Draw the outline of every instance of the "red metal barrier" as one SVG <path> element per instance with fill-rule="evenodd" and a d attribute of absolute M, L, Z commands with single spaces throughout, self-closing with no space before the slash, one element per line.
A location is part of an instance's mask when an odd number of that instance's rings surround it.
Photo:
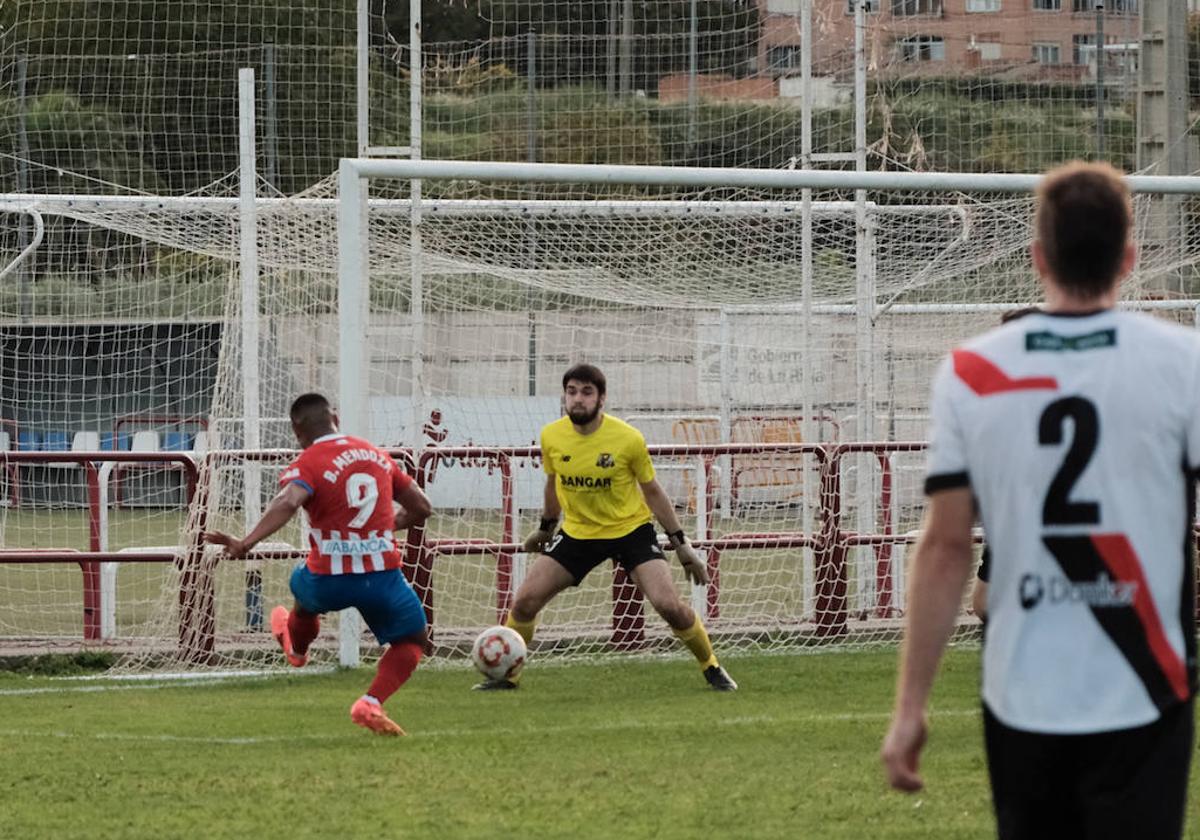
<path fill-rule="evenodd" d="M 875 452 L 887 471 L 886 453 L 922 449 L 924 444 L 848 444 L 834 445 L 782 443 L 778 444 L 676 445 L 650 447 L 652 457 L 696 457 L 702 464 L 705 503 L 710 515 L 705 531 L 695 542 L 696 548 L 707 551 L 711 580 L 706 594 L 707 618 L 719 618 L 721 555 L 727 550 L 813 548 L 815 565 L 817 634 L 831 638 L 846 632 L 846 553 L 853 536 L 841 529 L 840 461 L 847 453 Z M 202 537 L 208 509 L 198 509 L 193 539 L 182 555 L 99 552 L 99 489 L 97 463 L 110 460 L 125 463 L 174 463 L 186 471 L 192 488 L 199 472 L 191 455 L 179 453 L 105 452 L 87 453 L 7 453 L 11 463 L 81 463 L 85 468 L 88 485 L 91 552 L 0 552 L 0 562 L 71 562 L 80 564 L 83 575 L 84 638 L 90 641 L 99 638 L 99 562 L 176 562 L 181 570 L 179 648 L 189 659 L 202 660 L 213 651 L 215 640 L 215 554 L 205 552 Z M 812 455 L 820 472 L 820 529 L 816 535 L 803 533 L 733 534 L 714 539 L 712 521 L 717 496 L 714 464 L 721 456 L 751 454 Z M 430 623 L 434 624 L 434 556 L 488 553 L 496 556 L 496 617 L 501 622 L 510 610 L 513 596 L 512 560 L 522 547 L 516 540 L 516 508 L 513 459 L 538 459 L 538 448 L 447 447 L 422 450 L 395 449 L 390 452 L 424 486 L 439 462 L 454 458 L 464 465 L 499 470 L 501 477 L 502 540 L 428 540 L 423 528 L 412 528 L 407 535 L 405 571 L 421 599 Z M 613 586 L 614 600 L 612 644 L 622 650 L 644 644 L 644 609 L 640 594 L 620 569 L 615 569 Z M 891 588 L 890 553 L 877 554 L 878 610 L 890 609 Z M 279 461 L 291 457 L 291 452 L 222 452 L 224 459 L 249 461 Z M 891 484 L 888 470 L 881 505 L 885 524 L 885 540 L 875 544 L 891 550 Z M 290 559 L 304 554 L 300 552 L 284 552 Z M 256 551 L 255 559 L 272 556 Z"/>
<path fill-rule="evenodd" d="M 167 462 L 180 465 L 193 483 L 198 472 L 194 459 L 188 455 L 176 453 L 78 452 L 7 452 L 3 457 L 14 466 L 24 463 L 73 463 L 82 465 L 86 474 L 89 510 L 89 552 L 80 552 L 67 549 L 46 551 L 0 550 L 0 562 L 15 563 L 79 563 L 83 578 L 83 634 L 86 641 L 94 641 L 100 639 L 100 562 L 164 562 L 176 560 L 174 554 L 130 554 L 100 551 L 98 463 L 106 461 L 137 463 L 152 462 Z"/>
<path fill-rule="evenodd" d="M 820 546 L 817 550 L 816 577 L 817 587 L 816 604 L 818 636 L 834 637 L 846 634 L 848 627 L 846 558 L 851 544 L 868 544 L 876 546 L 876 612 L 886 609 L 890 615 L 892 582 L 890 545 L 901 540 L 891 534 L 891 489 L 890 454 L 901 452 L 918 452 L 927 449 L 926 442 L 889 442 L 885 443 L 843 443 L 829 448 L 827 461 L 822 474 L 822 494 Z M 885 513 L 884 523 L 888 532 L 884 535 L 872 535 L 867 543 L 859 542 L 860 536 L 849 534 L 841 528 L 841 462 L 848 454 L 868 453 L 876 455 L 885 471 L 886 496 L 881 491 L 881 507 Z M 886 568 L 879 553 L 879 546 L 888 546 Z"/>
<path fill-rule="evenodd" d="M 516 516 L 515 488 L 512 467 L 514 459 L 528 459 L 536 463 L 541 458 L 538 447 L 432 447 L 419 451 L 415 475 L 422 487 L 434 479 L 439 464 L 495 469 L 501 473 L 502 542 L 471 539 L 429 540 L 422 532 L 410 537 L 414 587 L 418 589 L 428 618 L 433 625 L 433 555 L 495 554 L 497 558 L 496 585 L 496 614 L 498 623 L 505 620 L 513 598 L 512 565 L 513 555 L 523 551 L 523 546 L 515 542 Z M 713 539 L 712 515 L 716 509 L 717 492 L 714 470 L 716 459 L 724 455 L 767 454 L 810 455 L 823 464 L 827 447 L 819 444 L 780 443 L 774 444 L 688 445 L 656 445 L 648 447 L 652 458 L 693 456 L 701 461 L 707 509 L 710 513 L 704 535 L 692 541 L 699 550 L 707 550 L 710 579 L 706 594 L 707 618 L 717 618 L 720 613 L 720 557 L 724 549 L 809 547 L 816 544 L 811 534 L 735 535 L 720 539 Z M 640 593 L 619 568 L 614 569 L 613 596 L 613 626 L 610 644 L 625 651 L 644 644 L 644 607 Z"/>
<path fill-rule="evenodd" d="M 711 579 L 706 598 L 708 618 L 719 617 L 721 556 L 731 550 L 810 548 L 813 552 L 817 636 L 834 639 L 849 631 L 847 556 L 851 547 L 870 546 L 874 553 L 875 598 L 869 613 L 879 618 L 895 617 L 893 566 L 893 546 L 910 538 L 895 532 L 895 494 L 892 455 L 924 451 L 925 442 L 893 442 L 889 443 L 700 445 L 650 446 L 652 457 L 694 457 L 701 461 L 707 511 L 716 511 L 715 461 L 724 455 L 777 453 L 814 457 L 820 478 L 817 533 L 735 533 L 715 538 L 711 515 L 704 532 L 694 542 L 698 549 L 707 551 Z M 204 550 L 202 539 L 208 509 L 199 507 L 192 541 L 181 554 L 99 552 L 99 462 L 172 462 L 186 471 L 193 486 L 199 473 L 192 455 L 180 453 L 85 452 L 7 452 L 2 456 L 10 468 L 23 463 L 81 463 L 86 471 L 91 518 L 89 530 L 90 551 L 0 550 L 0 563 L 78 563 L 83 576 L 84 639 L 99 639 L 99 562 L 176 562 L 181 573 L 179 643 L 183 655 L 201 662 L 213 651 L 215 640 L 214 576 L 217 556 Z M 511 608 L 513 595 L 512 558 L 524 549 L 516 540 L 517 516 L 513 465 L 515 459 L 537 459 L 538 448 L 432 447 L 424 450 L 396 449 L 389 451 L 424 486 L 439 460 L 453 458 L 465 465 L 500 471 L 502 530 L 499 541 L 472 539 L 428 539 L 422 527 L 408 530 L 405 571 L 420 597 L 432 625 L 434 617 L 434 563 L 437 555 L 495 555 L 496 619 L 501 622 Z M 881 490 L 878 498 L 880 534 L 855 534 L 842 528 L 842 462 L 847 456 L 866 453 L 874 456 L 881 468 Z M 618 568 L 613 579 L 614 604 L 611 643 L 622 650 L 644 644 L 644 611 L 641 596 Z M 229 460 L 276 461 L 293 457 L 289 452 L 221 452 Z M 255 552 L 254 559 L 301 557 L 304 552 Z"/>
<path fill-rule="evenodd" d="M 892 600 L 893 596 L 892 561 L 892 543 L 888 542 L 874 546 L 876 561 L 876 604 L 875 615 L 879 618 L 893 618 Z M 879 510 L 880 529 L 883 536 L 890 537 L 893 531 L 892 490 L 892 474 L 890 453 L 877 453 L 881 471 Z"/>
<path fill-rule="evenodd" d="M 199 415 L 160 414 L 133 414 L 120 417 L 114 422 L 112 434 L 115 448 L 122 430 L 127 427 L 148 426 L 152 427 L 173 426 L 177 428 L 192 427 L 204 431 L 208 431 L 208 417 Z M 119 508 L 123 503 L 123 476 L 126 468 L 118 465 L 112 473 L 114 505 Z M 187 487 L 187 499 L 189 503 L 195 490 L 195 480 L 189 480 Z"/>
<path fill-rule="evenodd" d="M 513 458 L 536 458 L 541 454 L 537 447 L 494 448 L 464 447 L 429 447 L 416 455 L 415 477 L 422 488 L 434 479 L 438 465 L 457 459 L 464 466 L 474 466 L 499 471 L 501 476 L 501 498 L 502 526 L 501 543 L 485 540 L 427 540 L 422 528 L 415 536 L 410 530 L 409 540 L 416 557 L 414 587 L 421 598 L 430 626 L 434 625 L 432 574 L 434 554 L 460 554 L 493 553 L 497 554 L 496 585 L 496 607 L 497 623 L 503 623 L 511 606 L 512 592 L 512 562 L 515 551 L 523 550 L 520 545 L 515 546 L 516 510 L 512 463 Z"/>
<path fill-rule="evenodd" d="M 9 450 L 1 450 L 0 455 L 0 463 L 5 464 L 4 468 L 8 475 L 9 482 L 8 489 L 9 501 L 12 506 L 16 507 L 20 505 L 20 478 L 18 466 L 6 457 Z M 9 434 L 9 446 L 12 451 L 19 448 L 19 423 L 15 420 L 0 417 L 0 429 L 7 429 Z"/>

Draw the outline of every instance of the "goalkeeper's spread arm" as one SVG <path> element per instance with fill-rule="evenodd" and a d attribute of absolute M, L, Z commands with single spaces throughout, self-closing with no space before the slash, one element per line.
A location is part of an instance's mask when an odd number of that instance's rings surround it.
<path fill-rule="evenodd" d="M 529 553 L 542 553 L 551 540 L 556 529 L 561 513 L 561 507 L 556 494 L 556 477 L 552 474 L 547 476 L 544 492 L 544 511 L 537 530 L 530 534 L 524 541 L 523 546 L 525 551 Z"/>
<path fill-rule="evenodd" d="M 707 584 L 709 579 L 704 562 L 685 536 L 671 500 L 655 478 L 650 481 L 640 484 L 647 505 L 667 534 L 670 540 L 670 546 L 674 551 L 688 578 L 695 584 Z"/>

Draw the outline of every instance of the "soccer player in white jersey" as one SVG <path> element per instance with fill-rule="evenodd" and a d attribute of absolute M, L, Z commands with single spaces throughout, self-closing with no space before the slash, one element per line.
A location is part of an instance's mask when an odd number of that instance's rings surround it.
<path fill-rule="evenodd" d="M 393 533 L 423 523 L 432 511 L 426 495 L 389 455 L 365 440 L 337 432 L 337 417 L 325 396 L 309 393 L 296 398 L 289 411 L 293 430 L 304 451 L 280 476 L 280 491 L 251 531 L 240 540 L 216 530 L 205 534 L 207 542 L 223 546 L 232 558 L 244 557 L 255 545 L 284 526 L 302 506 L 309 517 L 306 539 L 310 547 L 308 559 L 295 568 L 289 582 L 296 603 L 291 611 L 280 605 L 271 614 L 271 629 L 291 666 L 301 667 L 308 662 L 308 647 L 320 632 L 319 614 L 355 607 L 382 646 L 387 646 L 368 691 L 351 706 L 351 720 L 381 735 L 406 734 L 383 710 L 382 704 L 407 681 L 430 646 L 423 607 L 401 571 L 402 555 Z"/>
<path fill-rule="evenodd" d="M 525 540 L 525 551 L 538 555 L 517 593 L 505 624 L 531 643 L 541 609 L 566 588 L 579 585 L 591 570 L 608 559 L 620 565 L 697 661 L 708 684 L 717 691 L 735 691 L 738 686 L 719 663 L 701 619 L 676 590 L 651 520 L 657 518 L 689 579 L 698 584 L 709 583 L 703 560 L 687 540 L 670 499 L 659 483 L 643 436 L 636 428 L 604 412 L 607 379 L 596 366 L 581 363 L 567 370 L 562 379 L 565 415 L 541 429 L 541 454 L 546 477 L 543 515 L 538 529 Z M 516 689 L 517 680 L 490 679 L 474 687 L 480 690 Z"/>
<path fill-rule="evenodd" d="M 927 736 L 926 710 L 929 692 L 970 574 L 972 526 L 977 506 L 992 554 L 982 686 L 985 745 L 1000 838 L 1177 838 L 1181 836 L 1192 743 L 1196 675 L 1192 535 L 1194 483 L 1200 463 L 1200 339 L 1192 332 L 1142 314 L 1115 310 L 1119 282 L 1135 265 L 1130 199 L 1124 180 L 1108 165 L 1074 163 L 1047 174 L 1038 187 L 1032 260 L 1045 292 L 1044 309 L 970 340 L 941 365 L 933 386 L 926 519 L 913 561 L 906 637 L 901 658 L 894 717 L 880 754 L 891 786 L 909 792 L 923 787 L 917 764 Z"/>

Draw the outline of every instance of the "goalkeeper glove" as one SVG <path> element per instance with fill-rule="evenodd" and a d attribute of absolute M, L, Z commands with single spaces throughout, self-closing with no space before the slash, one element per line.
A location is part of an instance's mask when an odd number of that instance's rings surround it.
<path fill-rule="evenodd" d="M 676 555 L 688 578 L 693 584 L 709 584 L 709 579 L 705 563 L 701 558 L 698 553 L 688 542 L 682 530 L 669 533 L 670 547 L 675 550 Z"/>
<path fill-rule="evenodd" d="M 551 540 L 557 525 L 557 518 L 545 518 L 540 519 L 539 528 L 524 540 L 523 547 L 526 553 L 540 553 L 544 551 Z"/>

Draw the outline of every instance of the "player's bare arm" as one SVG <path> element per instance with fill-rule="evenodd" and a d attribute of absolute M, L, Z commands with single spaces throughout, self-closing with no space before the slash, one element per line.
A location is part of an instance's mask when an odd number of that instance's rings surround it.
<path fill-rule="evenodd" d="M 942 654 L 954 627 L 964 591 L 971 573 L 972 549 L 971 529 L 975 518 L 974 502 L 969 487 L 943 490 L 930 496 L 922 534 L 915 549 L 909 586 L 908 618 L 898 680 L 896 703 L 892 724 L 883 744 L 881 756 L 889 782 L 896 789 L 908 792 L 920 790 L 923 785 L 919 772 L 919 757 L 927 735 L 926 708 L 930 691 Z"/>
<path fill-rule="evenodd" d="M 561 516 L 561 507 L 556 492 L 556 478 L 555 474 L 548 474 L 544 486 L 544 500 L 542 516 L 537 530 L 530 534 L 525 540 L 523 546 L 528 553 L 538 553 L 543 551 L 553 537 L 554 531 Z"/>
<path fill-rule="evenodd" d="M 268 506 L 262 517 L 249 533 L 240 539 L 219 531 L 207 531 L 204 536 L 205 541 L 211 544 L 223 546 L 231 559 L 239 559 L 245 556 L 254 546 L 286 525 L 309 498 L 310 492 L 299 484 L 291 483 L 281 490 Z"/>
<path fill-rule="evenodd" d="M 694 548 L 687 541 L 676 513 L 671 499 L 655 478 L 647 482 L 639 484 L 647 505 L 670 539 L 672 548 L 676 554 L 688 577 L 693 583 L 707 584 L 709 579 L 704 562 Z"/>
<path fill-rule="evenodd" d="M 415 482 L 407 486 L 394 501 L 399 507 L 395 514 L 394 521 L 394 528 L 398 531 L 422 525 L 432 513 L 432 506 L 427 496 Z"/>

